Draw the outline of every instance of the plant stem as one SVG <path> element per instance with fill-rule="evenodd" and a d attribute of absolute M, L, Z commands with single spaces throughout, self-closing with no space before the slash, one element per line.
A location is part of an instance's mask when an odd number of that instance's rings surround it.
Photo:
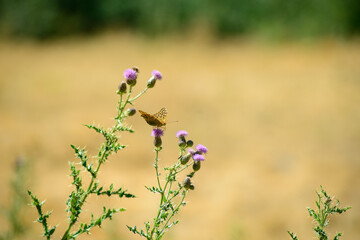
<path fill-rule="evenodd" d="M 179 170 L 174 173 L 177 174 L 188 168 L 189 166 L 193 164 L 193 161 L 192 161 Z"/>
<path fill-rule="evenodd" d="M 126 99 L 124 102 L 123 106 L 122 104 L 123 98 L 122 94 L 120 94 L 120 98 L 118 106 L 118 116 L 114 118 L 117 119 L 117 125 L 121 124 L 122 120 L 123 122 L 124 116 L 122 117 L 124 110 L 127 104 L 130 102 L 129 99 L 132 92 L 132 86 L 130 86 L 129 89 Z M 114 132 L 116 128 L 117 127 L 113 128 L 113 132 Z"/>
<path fill-rule="evenodd" d="M 158 185 L 160 191 L 161 197 L 159 206 L 157 215 L 155 219 L 154 220 L 154 224 L 149 237 L 148 238 L 149 240 L 153 239 L 152 237 L 155 231 L 157 225 L 158 219 L 161 213 L 161 207 L 163 203 L 164 199 L 164 192 L 161 186 L 160 179 L 159 180 L 158 163 L 158 155 L 160 150 L 159 148 L 155 148 L 156 155 L 155 158 L 154 166 L 156 173 Z M 166 183 L 165 186 L 166 188 Z"/>
<path fill-rule="evenodd" d="M 79 207 L 81 208 L 85 202 L 88 196 L 91 192 L 94 182 L 97 178 L 97 174 L 102 164 L 105 160 L 105 157 L 109 150 L 104 150 L 101 155 L 98 159 L 98 165 L 94 172 L 92 175 L 90 182 L 87 189 L 83 194 L 80 200 Z M 120 99 L 118 103 L 118 110 L 117 108 L 118 115 L 115 119 L 117 120 L 117 125 L 121 124 L 123 120 L 122 116 L 125 108 L 129 100 L 132 90 L 132 86 L 130 86 L 128 94 L 124 104 L 122 104 L 123 99 L 122 98 L 122 94 L 120 94 Z M 63 236 L 60 240 L 67 240 L 71 237 L 69 233 L 74 224 L 78 221 L 76 217 L 72 222 L 70 222 L 68 227 Z M 109 149 L 108 143 L 106 140 L 105 145 L 106 146 L 102 149 Z M 112 130 L 113 134 L 117 128 L 115 126 Z"/>
<path fill-rule="evenodd" d="M 136 96 L 130 100 L 129 101 L 130 103 L 138 98 L 146 92 L 149 88 L 147 86 L 143 91 Z"/>
<path fill-rule="evenodd" d="M 157 178 L 158 186 L 161 192 L 163 192 L 162 189 L 159 177 L 160 176 L 158 170 L 158 155 L 160 150 L 157 147 L 155 150 L 156 152 L 155 161 L 154 165 L 156 173 Z"/>
<path fill-rule="evenodd" d="M 183 191 L 183 196 L 180 202 L 175 210 L 174 209 L 172 213 L 164 225 L 157 238 L 156 239 L 156 240 L 160 240 L 162 237 L 163 233 L 168 225 L 168 224 L 171 219 L 175 214 L 176 213 L 177 213 L 183 203 L 184 200 L 186 196 L 187 191 Z"/>
<path fill-rule="evenodd" d="M 172 180 L 169 185 L 168 193 L 167 196 L 167 200 L 169 198 L 172 186 Z"/>
<path fill-rule="evenodd" d="M 120 111 L 122 103 L 122 98 L 123 94 L 121 92 L 120 97 L 118 104 L 118 108 L 117 111 L 118 109 L 117 117 L 115 118 L 119 124 L 120 120 L 121 112 Z"/>
<path fill-rule="evenodd" d="M 93 184 L 101 165 L 104 161 L 105 151 L 100 158 L 98 160 L 98 165 L 91 178 L 91 180 L 86 191 L 85 191 L 80 200 L 79 207 L 81 208 L 85 202 L 86 200 L 86 199 L 91 192 L 91 187 L 92 189 Z M 61 240 L 68 240 L 70 236 L 69 237 L 69 233 L 74 224 L 77 222 L 77 218 L 70 222 L 70 223 Z"/>
<path fill-rule="evenodd" d="M 170 196 L 171 192 L 172 184 L 177 174 L 185 169 L 191 165 L 191 163 L 181 168 L 180 167 L 181 164 L 179 160 L 175 165 L 168 169 L 170 173 L 166 177 L 166 181 L 163 187 L 161 186 L 160 179 L 160 175 L 158 169 L 158 161 L 159 161 L 158 157 L 160 149 L 155 147 L 155 153 L 156 151 L 154 166 L 156 173 L 157 180 L 159 191 L 161 195 L 158 211 L 156 216 L 154 219 L 153 226 L 149 234 L 145 237 L 149 240 L 157 239 L 156 240 L 161 239 L 171 219 L 179 209 L 183 205 L 186 194 L 187 191 L 181 187 L 174 192 L 172 197 Z M 173 198 L 177 196 L 183 189 L 183 195 L 181 200 L 178 206 L 174 209 L 172 213 L 167 219 L 167 220 L 161 229 L 161 231 L 155 230 L 160 228 L 160 216 L 162 216 L 162 212 L 166 211 L 163 207 L 164 203 L 170 203 Z M 153 237 L 155 233 L 155 238 Z"/>

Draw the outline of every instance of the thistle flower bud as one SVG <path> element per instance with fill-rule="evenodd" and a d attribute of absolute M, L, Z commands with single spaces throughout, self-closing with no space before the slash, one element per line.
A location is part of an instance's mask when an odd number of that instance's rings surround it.
<path fill-rule="evenodd" d="M 191 183 L 191 178 L 190 177 L 186 177 L 183 182 L 183 184 L 184 188 L 188 190 L 190 187 L 191 189 L 192 181 Z"/>
<path fill-rule="evenodd" d="M 137 82 L 136 79 L 129 79 L 127 80 L 126 81 L 129 86 L 135 86 Z"/>
<path fill-rule="evenodd" d="M 196 148 L 199 153 L 204 153 L 205 155 L 208 151 L 206 147 L 204 145 L 198 144 L 196 147 Z"/>
<path fill-rule="evenodd" d="M 154 130 L 153 128 L 151 135 L 154 137 L 160 137 L 164 135 L 164 131 L 160 128 L 155 128 Z"/>
<path fill-rule="evenodd" d="M 128 85 L 133 86 L 136 84 L 137 74 L 137 72 L 133 69 L 128 69 L 124 72 L 124 76 Z"/>
<path fill-rule="evenodd" d="M 186 147 L 187 143 L 186 142 L 185 136 L 189 135 L 188 134 L 185 130 L 181 130 L 176 133 L 176 137 L 179 138 L 178 145 L 183 148 Z"/>
<path fill-rule="evenodd" d="M 149 88 L 153 88 L 155 86 L 156 80 L 154 77 L 151 77 L 147 82 L 147 87 Z"/>
<path fill-rule="evenodd" d="M 152 73 L 153 78 L 155 78 L 157 80 L 161 80 L 162 79 L 162 75 L 159 71 L 155 70 L 153 70 Z"/>
<path fill-rule="evenodd" d="M 134 108 L 129 108 L 128 110 L 127 108 L 126 115 L 128 116 L 132 116 L 136 113 L 136 109 Z"/>
<path fill-rule="evenodd" d="M 192 155 L 194 155 L 196 152 L 194 149 L 190 148 L 188 149 L 188 153 L 190 153 Z"/>
<path fill-rule="evenodd" d="M 200 170 L 201 165 L 200 161 L 195 161 L 193 165 L 193 169 L 195 172 L 199 170 Z"/>
<path fill-rule="evenodd" d="M 127 87 L 126 83 L 123 81 L 119 84 L 117 93 L 119 94 L 126 93 Z"/>
<path fill-rule="evenodd" d="M 198 153 L 195 153 L 193 156 L 193 160 L 196 162 L 204 161 L 205 159 L 206 158 L 202 155 Z"/>
<path fill-rule="evenodd" d="M 157 147 L 161 147 L 162 143 L 161 136 L 165 135 L 164 134 L 164 131 L 163 130 L 159 128 L 154 128 L 156 129 L 153 129 L 151 134 L 154 138 L 155 136 L 154 141 L 154 146 Z"/>
<path fill-rule="evenodd" d="M 188 140 L 186 144 L 187 144 L 187 147 L 192 147 L 194 143 L 193 142 L 192 140 Z"/>
<path fill-rule="evenodd" d="M 158 136 L 154 138 L 154 146 L 157 147 L 161 147 L 162 143 L 162 141 L 161 137 Z"/>
<path fill-rule="evenodd" d="M 190 160 L 191 156 L 191 153 L 189 153 L 183 156 L 181 156 L 180 161 L 182 165 L 188 164 L 186 163 Z"/>
<path fill-rule="evenodd" d="M 191 184 L 189 188 L 191 189 L 189 190 L 194 190 L 195 188 L 193 184 Z"/>
<path fill-rule="evenodd" d="M 184 137 L 188 135 L 187 131 L 183 130 L 181 130 L 176 133 L 176 137 L 179 138 Z"/>
<path fill-rule="evenodd" d="M 180 137 L 182 138 L 179 138 L 178 145 L 179 146 L 183 148 L 184 147 L 186 147 L 186 141 L 184 137 Z"/>

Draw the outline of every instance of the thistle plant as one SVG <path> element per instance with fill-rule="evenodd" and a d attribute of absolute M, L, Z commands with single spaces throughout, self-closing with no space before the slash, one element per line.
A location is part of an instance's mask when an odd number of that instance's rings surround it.
<path fill-rule="evenodd" d="M 106 163 L 110 155 L 118 152 L 127 147 L 119 142 L 121 132 L 127 132 L 134 133 L 134 130 L 126 123 L 126 119 L 132 116 L 136 113 L 136 109 L 127 107 L 134 104 L 135 100 L 144 94 L 149 89 L 154 87 L 157 80 L 162 78 L 161 73 L 154 70 L 144 90 L 134 97 L 132 97 L 132 91 L 136 84 L 139 71 L 136 67 L 125 70 L 124 75 L 125 80 L 120 83 L 117 92 L 119 99 L 117 107 L 117 113 L 114 118 L 115 122 L 113 126 L 106 129 L 101 126 L 96 126 L 93 124 L 84 125 L 88 128 L 93 130 L 104 137 L 104 141 L 100 146 L 98 152 L 95 156 L 88 156 L 86 149 L 71 145 L 79 162 L 69 162 L 72 181 L 74 188 L 66 202 L 66 210 L 68 217 L 68 224 L 66 229 L 61 238 L 63 240 L 75 239 L 80 235 L 84 233 L 89 233 L 92 228 L 97 226 L 100 227 L 105 219 L 112 219 L 113 215 L 119 212 L 125 211 L 125 208 L 109 208 L 103 207 L 103 213 L 99 216 L 95 216 L 91 212 L 91 220 L 88 222 L 82 222 L 79 217 L 84 210 L 84 206 L 86 202 L 91 195 L 104 196 L 116 196 L 120 198 L 131 198 L 136 197 L 121 187 L 116 187 L 112 184 L 107 187 L 101 185 L 98 176 L 99 171 L 102 165 Z M 51 239 L 55 231 L 57 226 L 49 226 L 48 219 L 52 212 L 44 212 L 43 207 L 45 201 L 41 202 L 32 192 L 27 191 L 32 200 L 32 204 L 36 209 L 39 215 L 37 222 L 41 223 L 43 228 L 43 236 L 47 239 Z M 85 184 L 82 177 L 85 173 L 90 179 L 89 183 Z M 157 148 L 159 152 L 161 148 Z M 176 171 L 179 170 L 177 166 Z"/>
<path fill-rule="evenodd" d="M 151 192 L 158 195 L 159 203 L 156 215 L 152 220 L 144 223 L 144 228 L 138 229 L 135 225 L 134 227 L 128 226 L 129 230 L 135 234 L 137 234 L 149 240 L 161 240 L 167 230 L 178 223 L 178 220 L 173 220 L 174 216 L 180 211 L 181 207 L 186 205 L 185 199 L 189 191 L 195 188 L 192 180 L 196 172 L 200 171 L 201 162 L 205 160 L 204 154 L 208 151 L 206 147 L 200 144 L 197 145 L 195 150 L 191 148 L 194 144 L 192 140 L 186 140 L 187 132 L 183 130 L 177 132 L 176 136 L 178 139 L 179 155 L 176 161 L 170 166 L 162 169 L 165 174 L 162 174 L 159 165 L 160 160 L 159 156 L 161 151 L 163 150 L 161 137 L 163 136 L 164 132 L 161 128 L 154 128 L 151 135 L 154 137 L 154 147 L 155 157 L 153 165 L 154 166 L 157 183 L 157 186 L 145 187 Z M 181 182 L 179 178 L 183 171 L 187 170 L 192 165 L 192 169 L 184 178 Z"/>
<path fill-rule="evenodd" d="M 23 220 L 22 216 L 21 216 L 25 206 L 26 206 L 25 184 L 27 176 L 27 166 L 26 161 L 20 156 L 15 159 L 14 170 L 14 177 L 11 182 L 10 186 L 12 191 L 11 199 L 11 203 L 9 207 L 2 209 L 8 221 L 9 229 L 5 232 L 0 233 L 0 240 L 8 240 L 20 238 L 25 232 L 27 228 L 27 224 Z"/>
<path fill-rule="evenodd" d="M 313 217 L 314 221 L 316 224 L 314 230 L 316 233 L 319 240 L 327 240 L 329 239 L 328 235 L 325 230 L 326 227 L 329 223 L 329 218 L 331 214 L 336 213 L 340 214 L 346 211 L 352 207 L 348 207 L 340 208 L 339 206 L 340 202 L 329 195 L 327 193 L 320 185 L 321 191 L 316 193 L 318 198 L 316 202 L 316 208 L 315 210 L 309 207 L 307 209 L 310 216 Z M 297 235 L 292 232 L 288 231 L 289 234 L 292 240 L 298 240 Z M 339 240 L 343 233 L 339 232 L 340 233 L 336 233 L 333 239 L 335 240 Z"/>

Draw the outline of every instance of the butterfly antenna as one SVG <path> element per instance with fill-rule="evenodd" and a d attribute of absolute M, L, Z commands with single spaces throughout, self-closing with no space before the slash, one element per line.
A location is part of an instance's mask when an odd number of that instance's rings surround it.
<path fill-rule="evenodd" d="M 180 121 L 169 121 L 171 122 L 167 122 L 167 124 L 171 123 L 175 123 Z"/>

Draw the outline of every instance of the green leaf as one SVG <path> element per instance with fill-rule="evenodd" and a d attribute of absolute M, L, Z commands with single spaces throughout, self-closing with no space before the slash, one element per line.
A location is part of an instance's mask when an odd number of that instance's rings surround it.
<path fill-rule="evenodd" d="M 339 240 L 340 238 L 341 235 L 342 237 L 342 233 L 340 232 L 336 234 L 334 238 L 334 240 Z"/>
<path fill-rule="evenodd" d="M 130 127 L 122 126 L 117 126 L 119 127 L 115 130 L 120 131 L 126 131 L 132 133 L 136 132 Z"/>
<path fill-rule="evenodd" d="M 151 192 L 156 193 L 161 193 L 161 190 L 159 188 L 155 187 L 154 186 L 150 187 L 145 186 L 145 188 Z"/>
<path fill-rule="evenodd" d="M 297 235 L 292 232 L 288 231 L 287 231 L 290 236 L 292 239 L 293 240 L 298 240 Z"/>
<path fill-rule="evenodd" d="M 116 144 L 115 143 L 112 149 L 116 152 L 115 153 L 120 150 L 125 148 L 127 146 L 123 145 L 122 145 L 119 143 Z"/>
<path fill-rule="evenodd" d="M 142 229 L 139 231 L 136 226 L 132 227 L 131 227 L 127 225 L 127 228 L 132 232 L 135 234 L 138 234 L 139 235 L 147 238 L 147 235 Z"/>
<path fill-rule="evenodd" d="M 88 126 L 88 124 L 84 124 L 84 126 L 89 127 L 87 128 L 92 129 L 99 133 L 103 134 L 104 132 L 103 128 L 101 127 L 97 127 L 93 124 L 89 124 Z"/>
<path fill-rule="evenodd" d="M 47 220 L 52 212 L 52 211 L 49 212 L 45 214 L 43 214 L 42 207 L 42 205 L 46 202 L 44 201 L 40 203 L 37 197 L 31 193 L 32 192 L 28 190 L 28 193 L 32 200 L 33 200 L 32 205 L 33 206 L 36 208 L 39 216 L 37 220 L 37 222 L 41 223 L 43 226 L 44 231 L 43 236 L 50 237 L 55 231 L 56 226 L 52 227 L 49 232 L 48 228 L 49 229 L 47 222 Z"/>
<path fill-rule="evenodd" d="M 133 198 L 136 196 L 130 193 L 127 193 L 127 190 L 123 190 L 121 187 L 115 191 L 113 191 L 113 184 L 111 184 L 108 190 L 102 190 L 105 188 L 101 187 L 96 191 L 91 192 L 94 193 L 96 193 L 98 195 L 106 195 L 110 197 L 112 195 L 118 195 L 118 197 L 123 198 L 121 197 L 129 198 Z"/>

